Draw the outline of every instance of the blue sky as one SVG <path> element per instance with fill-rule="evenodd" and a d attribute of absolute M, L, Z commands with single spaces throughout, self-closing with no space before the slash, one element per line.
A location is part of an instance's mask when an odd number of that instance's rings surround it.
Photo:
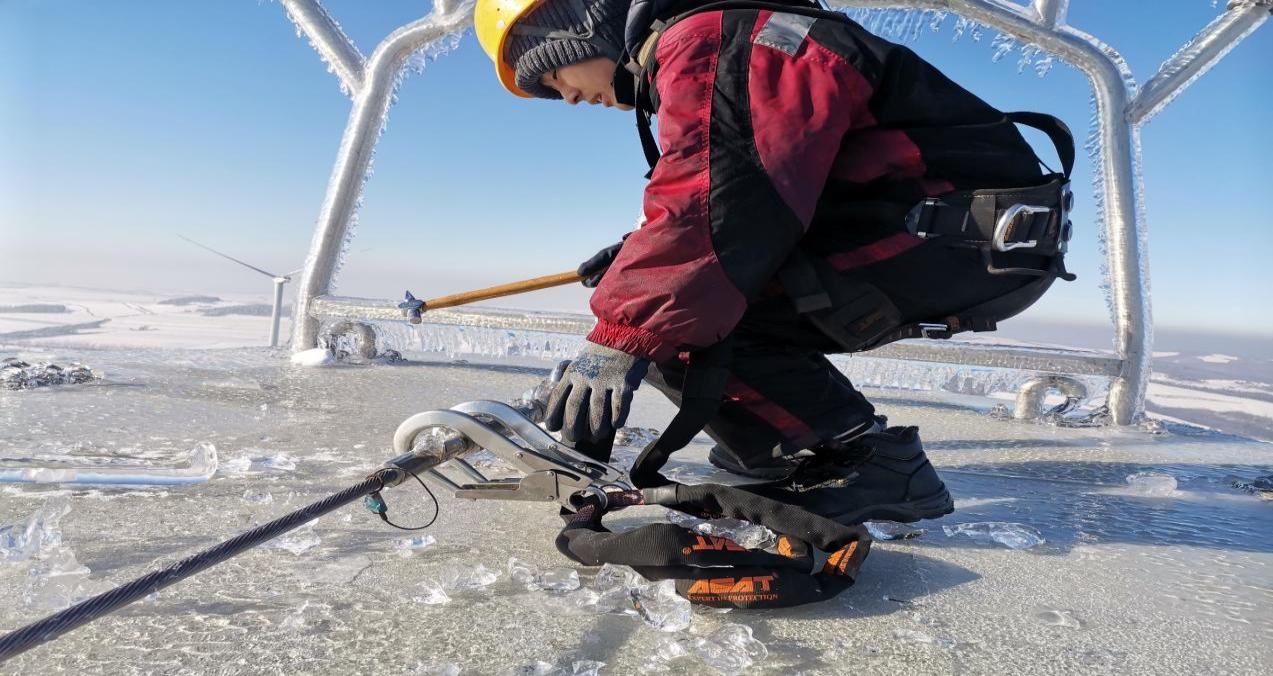
<path fill-rule="evenodd" d="M 0 0 L 0 281 L 179 291 L 270 293 L 268 283 L 176 238 L 179 232 L 278 272 L 294 269 L 303 261 L 350 104 L 276 3 L 247 0 L 209 2 Z M 515 99 L 500 90 L 486 59 L 470 34 L 458 50 L 406 79 L 382 139 L 340 293 L 395 297 L 406 287 L 424 297 L 566 269 L 629 229 L 639 210 L 644 164 L 629 113 Z M 1265 26 L 1145 128 L 1144 147 L 1154 306 L 1158 324 L 1273 335 L 1268 256 L 1273 249 L 1268 159 L 1273 153 L 1267 113 L 1273 105 L 1273 27 Z M 1061 63 L 1045 78 L 1017 73 L 1016 54 L 992 64 L 990 39 L 952 41 L 950 18 L 942 33 L 926 35 L 911 46 L 995 106 L 1052 112 L 1085 137 L 1091 108 L 1085 77 Z M 1219 12 L 1208 0 L 1136 1 L 1073 0 L 1072 23 L 1119 48 L 1142 83 L 1176 48 Z M 1106 321 L 1087 162 L 1081 161 L 1076 182 L 1080 198 L 1070 264 L 1081 280 L 1056 286 L 1028 317 L 1094 323 Z M 329 0 L 327 5 L 365 54 L 396 26 L 427 12 L 427 1 Z M 586 292 L 575 288 L 522 299 L 525 306 L 585 309 Z"/>

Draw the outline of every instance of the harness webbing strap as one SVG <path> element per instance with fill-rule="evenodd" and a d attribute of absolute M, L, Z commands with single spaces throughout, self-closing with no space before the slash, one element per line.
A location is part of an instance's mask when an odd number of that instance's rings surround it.
<path fill-rule="evenodd" d="M 714 417 L 723 400 L 731 362 L 733 337 L 731 336 L 711 346 L 692 353 L 683 388 L 680 409 L 657 439 L 646 446 L 635 461 L 629 474 L 634 486 L 641 488 L 663 485 L 671 482 L 658 471 L 666 464 L 671 454 L 686 446 Z"/>
<path fill-rule="evenodd" d="M 1055 147 L 1062 165 L 1063 173 L 1068 179 L 1071 175 L 1075 164 L 1076 156 L 1073 133 L 1065 123 L 1057 117 L 1042 113 L 1023 111 L 1006 113 L 1007 118 L 1013 122 L 1033 128 L 1047 135 Z"/>
<path fill-rule="evenodd" d="M 851 586 L 870 549 L 871 540 L 863 527 L 843 525 L 782 502 L 727 486 L 712 484 L 689 486 L 671 484 L 649 489 L 610 494 L 605 508 L 594 497 L 569 518 L 555 544 L 565 556 L 586 565 L 616 564 L 630 566 L 649 580 L 674 579 L 677 592 L 695 603 L 719 607 L 764 608 L 792 606 L 829 599 Z M 779 536 L 764 549 L 748 549 L 727 538 L 709 536 L 669 523 L 652 524 L 618 533 L 611 532 L 601 522 L 607 510 L 637 504 L 657 504 L 702 518 L 724 517 L 742 519 L 765 526 Z"/>

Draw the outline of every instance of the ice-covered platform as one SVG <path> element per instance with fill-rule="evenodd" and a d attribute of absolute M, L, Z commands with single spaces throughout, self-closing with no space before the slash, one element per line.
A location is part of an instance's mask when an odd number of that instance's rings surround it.
<path fill-rule="evenodd" d="M 856 587 L 829 603 L 779 611 L 694 612 L 689 629 L 665 634 L 632 615 L 600 613 L 584 592 L 529 591 L 506 570 L 511 556 L 542 572 L 570 566 L 551 545 L 561 523 L 550 505 L 459 502 L 440 492 L 442 515 L 427 539 L 409 542 L 359 507 L 349 507 L 286 539 L 286 547 L 256 550 L 4 664 L 2 673 L 455 673 L 583 673 L 603 662 L 601 673 L 701 673 L 719 665 L 752 663 L 747 673 L 1258 673 L 1273 659 L 1273 504 L 1231 486 L 1273 472 L 1273 446 L 1181 427 L 1157 435 L 1130 428 L 1061 428 L 988 416 L 989 400 L 942 393 L 882 389 L 868 391 L 895 423 L 918 424 L 959 508 L 917 538 L 877 543 Z M 119 583 L 352 483 L 389 457 L 392 430 L 409 414 L 479 398 L 514 399 L 547 373 L 546 362 L 469 363 L 417 354 L 409 364 L 304 368 L 288 366 L 285 354 L 262 349 L 207 351 L 67 348 L 55 356 L 89 363 L 104 376 L 93 383 L 0 393 L 0 466 L 12 467 L 28 459 L 111 468 L 177 467 L 208 458 L 201 444 L 213 444 L 219 467 L 207 482 L 157 487 L 0 483 L 0 525 L 23 524 L 44 505 L 53 517 L 64 500 L 70 512 L 47 521 L 38 544 L 14 547 L 15 530 L 1 531 L 0 588 L 0 630 L 9 630 L 47 614 L 64 590 Z M 1047 542 L 1016 550 L 942 529 L 977 522 L 1011 522 L 1036 529 Z M 432 513 L 421 491 L 404 486 L 386 493 L 395 519 L 417 523 Z M 728 645 L 700 640 L 729 624 L 746 625 L 762 644 L 739 658 Z M 713 477 L 701 442 L 675 457 L 674 474 L 686 482 Z M 658 428 L 673 411 L 654 391 L 640 391 L 632 424 Z M 48 578 L 50 551 L 91 569 Z M 615 526 L 663 517 L 658 508 L 640 508 L 612 517 Z M 1143 471 L 1171 475 L 1177 486 L 1159 477 L 1129 487 L 1126 477 Z M 593 587 L 596 569 L 579 569 L 582 589 Z M 477 565 L 500 575 L 493 581 L 474 574 Z M 568 571 L 553 571 L 551 578 L 573 586 Z M 433 584 L 451 581 L 443 604 Z M 458 576 L 478 589 L 455 591 Z"/>

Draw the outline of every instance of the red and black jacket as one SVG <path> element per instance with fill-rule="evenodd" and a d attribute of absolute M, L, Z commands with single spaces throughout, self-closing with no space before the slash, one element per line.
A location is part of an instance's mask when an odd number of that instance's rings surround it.
<path fill-rule="evenodd" d="M 645 72 L 662 151 L 644 194 L 645 225 L 631 234 L 590 301 L 598 322 L 588 340 L 658 362 L 715 343 L 730 334 L 751 302 L 763 292 L 797 245 L 843 272 L 897 256 L 924 241 L 905 231 L 904 215 L 922 199 L 951 191 L 1032 185 L 1042 177 L 1036 155 L 1004 114 L 965 90 L 907 48 L 882 40 L 839 14 L 775 12 L 769 9 L 731 7 L 721 10 L 705 9 L 673 23 L 658 39 Z M 639 0 L 629 15 L 629 50 L 638 48 L 660 3 Z"/>

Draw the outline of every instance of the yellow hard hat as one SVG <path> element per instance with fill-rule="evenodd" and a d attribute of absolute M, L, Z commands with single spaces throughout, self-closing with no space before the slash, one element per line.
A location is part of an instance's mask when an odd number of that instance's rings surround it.
<path fill-rule="evenodd" d="M 504 51 L 508 39 L 516 22 L 544 2 L 544 0 L 477 0 L 474 16 L 475 31 L 482 48 L 495 64 L 497 75 L 501 83 L 508 91 L 524 99 L 534 97 L 517 86 L 514 67 L 505 60 Z"/>

